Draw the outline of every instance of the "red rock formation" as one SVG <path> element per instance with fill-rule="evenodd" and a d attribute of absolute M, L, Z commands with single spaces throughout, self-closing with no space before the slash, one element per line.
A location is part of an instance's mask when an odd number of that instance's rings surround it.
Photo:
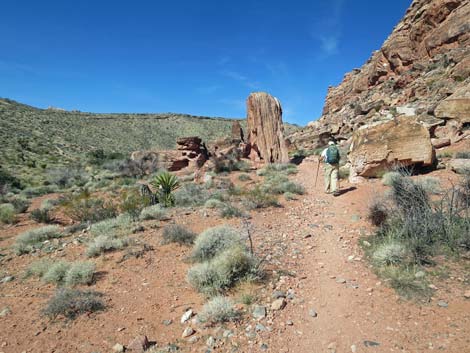
<path fill-rule="evenodd" d="M 288 152 L 283 132 L 282 115 L 282 110 L 281 105 L 278 99 L 264 92 L 251 93 L 247 100 L 247 114 L 248 140 L 251 147 L 250 159 L 255 160 L 262 160 L 268 163 L 286 163 L 289 161 Z"/>

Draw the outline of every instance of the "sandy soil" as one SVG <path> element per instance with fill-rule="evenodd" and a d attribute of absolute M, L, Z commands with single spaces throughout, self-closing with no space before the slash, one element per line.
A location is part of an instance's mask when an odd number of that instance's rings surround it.
<path fill-rule="evenodd" d="M 468 288 L 469 273 L 451 272 L 449 277 L 432 279 L 437 288 L 430 302 L 403 300 L 373 273 L 359 244 L 361 237 L 374 231 L 365 220 L 367 206 L 371 199 L 385 189 L 378 181 L 353 186 L 343 181 L 341 186 L 344 193 L 336 198 L 322 192 L 322 176 L 314 187 L 315 162 L 306 160 L 299 167 L 299 173 L 293 177 L 307 188 L 307 194 L 294 201 L 283 202 L 283 207 L 253 212 L 251 220 L 254 243 L 257 253 L 267 259 L 268 280 L 264 284 L 236 290 L 232 293 L 235 298 L 247 290 L 256 295 L 259 303 L 268 307 L 268 316 L 259 322 L 251 318 L 250 307 L 239 305 L 246 313 L 242 322 L 223 325 L 235 333 L 231 338 L 221 338 L 223 329 L 193 326 L 199 339 L 194 344 L 180 337 L 186 325 L 180 323 L 181 316 L 188 307 L 198 312 L 206 300 L 186 283 L 186 273 L 190 265 L 185 259 L 191 250 L 185 246 L 160 244 L 162 227 L 168 222 L 182 223 L 196 232 L 225 222 L 241 229 L 240 219 L 221 220 L 211 211 L 201 210 L 175 211 L 170 221 L 145 223 L 146 230 L 133 236 L 139 244 L 148 244 L 153 248 L 138 257 L 122 258 L 128 251 L 106 254 L 96 260 L 98 272 L 97 280 L 90 288 L 104 293 L 108 309 L 103 312 L 80 317 L 71 323 L 63 320 L 50 321 L 39 314 L 55 288 L 32 278 L 22 279 L 24 271 L 38 256 L 14 256 L 9 249 L 16 235 L 36 225 L 25 217 L 17 224 L 0 230 L 0 253 L 4 256 L 0 276 L 14 275 L 15 281 L 0 284 L 0 311 L 7 306 L 12 312 L 0 318 L 0 352 L 8 353 L 25 352 L 111 352 L 116 343 L 128 344 L 136 335 L 145 335 L 160 346 L 175 342 L 183 352 L 207 352 L 206 339 L 211 335 L 217 338 L 214 352 L 292 352 L 296 353 L 335 352 L 426 352 L 434 350 L 459 353 L 470 352 L 470 301 L 462 296 Z M 85 247 L 69 238 L 65 249 L 46 256 L 71 260 L 84 260 Z M 286 307 L 278 312 L 269 310 L 272 293 L 277 289 L 291 293 Z M 437 306 L 439 299 L 448 302 L 447 308 Z M 171 325 L 164 325 L 163 320 L 172 320 Z M 315 318 L 309 314 L 312 310 L 318 314 Z"/>

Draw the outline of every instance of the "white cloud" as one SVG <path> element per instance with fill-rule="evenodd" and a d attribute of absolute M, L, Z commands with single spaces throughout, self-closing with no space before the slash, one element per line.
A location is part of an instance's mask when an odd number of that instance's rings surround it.
<path fill-rule="evenodd" d="M 322 57 L 325 58 L 338 53 L 340 42 L 342 26 L 341 19 L 344 6 L 344 0 L 334 0 L 330 2 L 328 11 L 329 13 L 328 17 L 322 18 L 316 21 L 310 33 L 312 38 L 319 43 L 319 46 L 321 50 Z"/>

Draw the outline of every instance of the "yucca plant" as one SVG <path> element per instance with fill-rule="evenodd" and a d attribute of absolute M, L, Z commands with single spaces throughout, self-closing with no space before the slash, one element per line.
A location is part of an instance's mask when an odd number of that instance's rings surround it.
<path fill-rule="evenodd" d="M 175 198 L 172 192 L 180 187 L 180 185 L 177 177 L 172 174 L 168 172 L 162 172 L 156 176 L 152 182 L 152 185 L 158 190 L 157 193 L 159 203 L 166 207 L 174 206 L 175 202 Z"/>

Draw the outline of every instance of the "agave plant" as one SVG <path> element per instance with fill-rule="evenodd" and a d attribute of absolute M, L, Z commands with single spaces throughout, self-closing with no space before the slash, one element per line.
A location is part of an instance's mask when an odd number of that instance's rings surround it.
<path fill-rule="evenodd" d="M 159 203 L 166 207 L 174 206 L 175 202 L 175 198 L 174 197 L 173 192 L 180 187 L 179 181 L 178 181 L 177 177 L 168 172 L 162 172 L 155 177 L 152 184 L 157 190 L 157 194 Z"/>

